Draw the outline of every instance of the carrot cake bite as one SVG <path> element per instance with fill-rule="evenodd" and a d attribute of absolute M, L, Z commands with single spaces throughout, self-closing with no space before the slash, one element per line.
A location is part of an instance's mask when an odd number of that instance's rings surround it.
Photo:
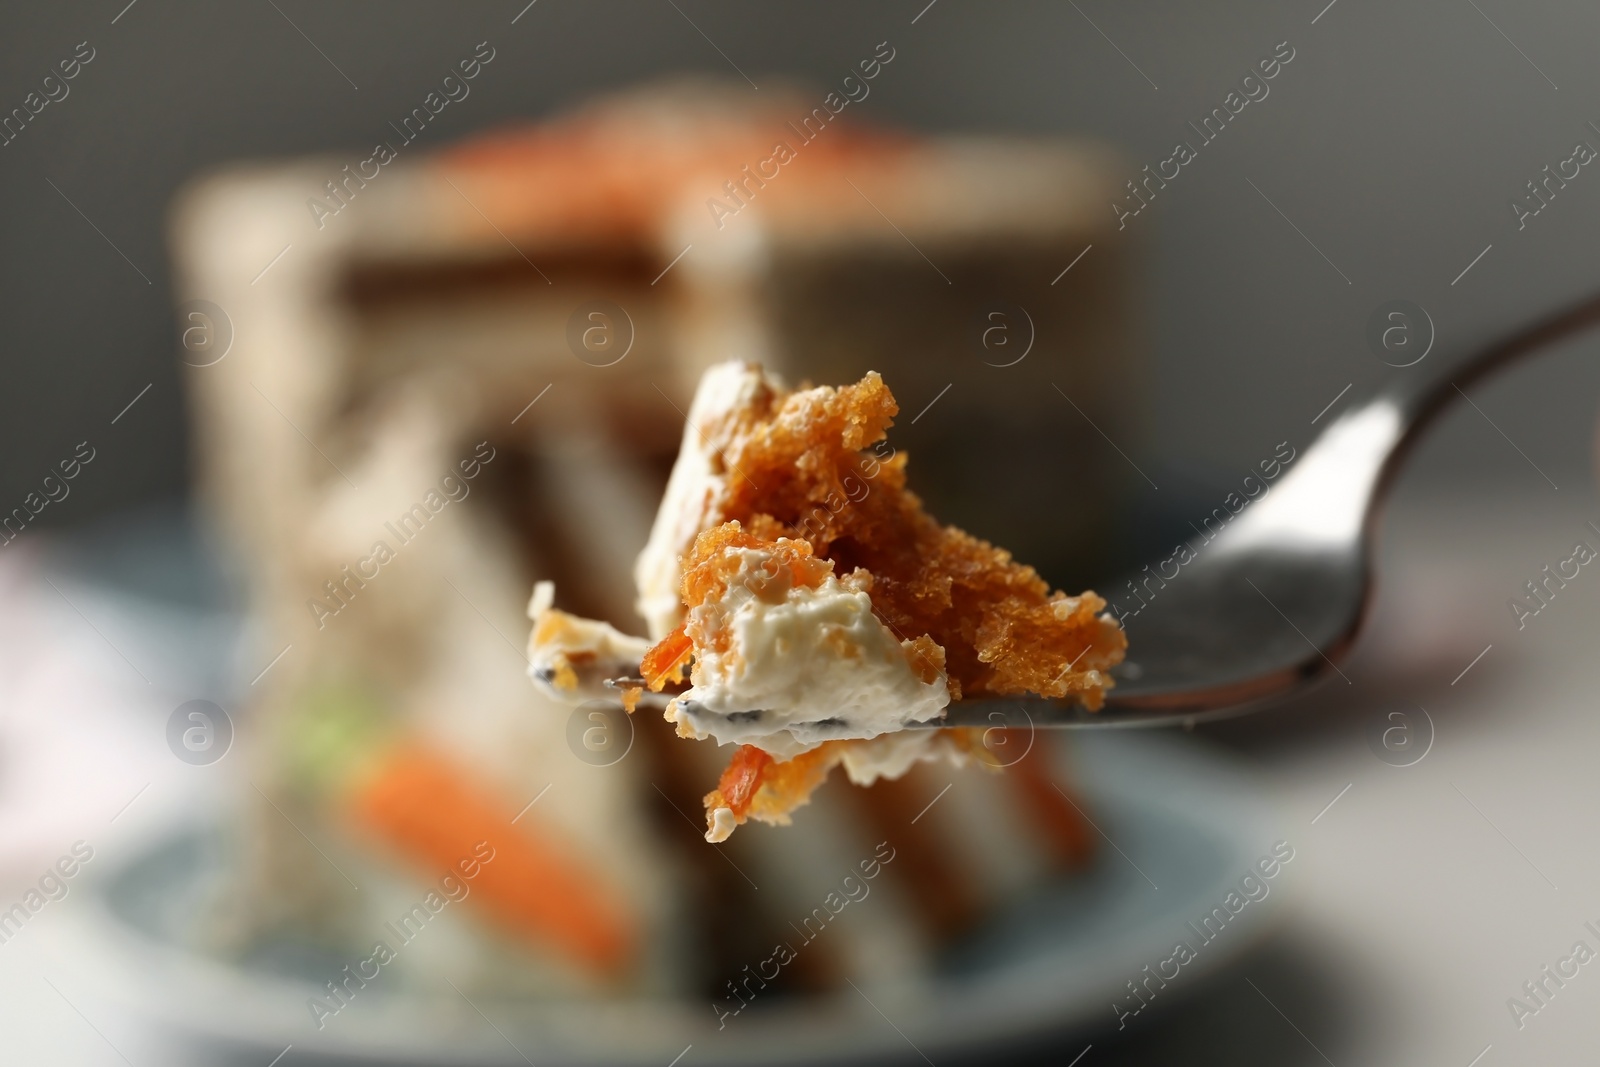
<path fill-rule="evenodd" d="M 885 443 L 898 406 L 881 376 L 870 372 L 855 385 L 790 390 L 758 365 L 731 362 L 711 367 L 701 381 L 660 509 L 635 571 L 639 608 L 656 643 L 640 658 L 640 674 L 652 693 L 674 693 L 664 712 L 681 736 L 740 745 L 717 789 L 707 796 L 708 840 L 722 840 L 747 817 L 782 824 L 838 763 L 859 784 L 900 776 L 918 760 L 981 755 L 980 740 L 969 730 L 907 729 L 938 721 L 950 701 L 964 696 L 1032 694 L 1077 699 L 1097 710 L 1126 647 L 1125 634 L 1093 591 L 1069 597 L 1006 551 L 932 518 L 906 484 L 907 459 Z M 547 590 L 540 595 L 530 660 L 551 662 L 552 608 Z"/>

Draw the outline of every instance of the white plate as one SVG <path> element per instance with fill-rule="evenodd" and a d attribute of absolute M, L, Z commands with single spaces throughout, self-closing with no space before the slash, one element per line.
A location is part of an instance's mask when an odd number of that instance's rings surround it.
<path fill-rule="evenodd" d="M 306 1004 L 320 982 L 247 971 L 186 951 L 180 938 L 216 855 L 201 831 L 177 837 L 110 874 L 62 932 L 70 951 L 98 981 L 101 1009 L 114 1015 L 119 1033 L 134 1034 L 146 1062 L 265 1065 L 292 1044 L 282 1067 L 316 1064 L 447 1064 L 465 1067 L 513 1063 L 665 1066 L 692 1044 L 683 1066 L 948 1061 L 1047 1033 L 1116 1027 L 1113 1001 L 1129 1002 L 1128 983 L 1170 956 L 1181 937 L 1199 950 L 1172 981 L 1173 989 L 1189 988 L 1244 949 L 1283 896 L 1284 872 L 1266 883 L 1269 895 L 1236 914 L 1216 939 L 1204 945 L 1186 926 L 1213 912 L 1279 838 L 1260 793 L 1239 768 L 1182 736 L 1112 731 L 1074 735 L 1072 770 L 1107 841 L 1092 871 L 1063 881 L 1009 910 L 961 948 L 956 962 L 913 1002 L 890 990 L 846 990 L 833 996 L 756 1005 L 719 1031 L 704 1000 L 524 1001 L 426 997 L 369 990 L 337 1028 L 314 1029 Z M 886 1017 L 874 1005 L 895 1005 Z"/>

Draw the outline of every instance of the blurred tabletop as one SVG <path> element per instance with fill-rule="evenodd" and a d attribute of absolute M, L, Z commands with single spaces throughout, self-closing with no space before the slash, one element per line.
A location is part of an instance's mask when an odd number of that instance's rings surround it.
<path fill-rule="evenodd" d="M 1600 679 L 1600 568 L 1582 567 L 1534 616 L 1519 618 L 1508 602 L 1515 596 L 1536 607 L 1524 587 L 1573 557 L 1578 542 L 1600 550 L 1600 502 L 1589 479 L 1552 486 L 1529 469 L 1527 490 L 1429 498 L 1402 486 L 1384 516 L 1374 613 L 1353 657 L 1325 685 L 1292 705 L 1195 731 L 1259 764 L 1298 856 L 1289 902 L 1274 937 L 1242 965 L 1163 1011 L 1159 1000 L 1081 1062 L 1149 1063 L 1497 1065 L 1515 1063 L 1576 1064 L 1600 1060 L 1600 971 L 1572 960 L 1577 941 L 1600 953 L 1600 897 L 1600 856 L 1588 845 L 1600 803 L 1600 777 L 1593 772 L 1600 727 L 1595 715 Z M 1544 976 L 1544 967 L 1578 971 L 1558 984 Z M 1545 981 L 1542 1006 L 1523 986 Z M 1534 1012 L 1512 1012 L 1512 997 Z"/>
<path fill-rule="evenodd" d="M 1600 858 L 1588 844 L 1600 803 L 1600 728 L 1594 714 L 1600 671 L 1600 566 L 1584 566 L 1520 627 L 1508 600 L 1574 555 L 1575 544 L 1599 547 L 1600 501 L 1588 481 L 1552 487 L 1530 471 L 1527 489 L 1430 498 L 1403 483 L 1384 518 L 1380 576 L 1372 623 L 1341 674 L 1293 705 L 1195 731 L 1196 744 L 1222 745 L 1258 765 L 1296 855 L 1275 929 L 1236 966 L 1186 988 L 1178 981 L 1120 1031 L 1108 1004 L 1104 1031 L 1072 1035 L 1048 1049 L 1012 1050 L 1012 1062 L 1144 1063 L 1483 1065 L 1593 1063 L 1600 1057 L 1600 968 L 1571 962 L 1577 941 L 1600 953 L 1600 890 Z M 93 842 L 96 864 L 109 866 L 180 812 L 216 802 L 217 776 L 170 759 L 162 733 L 167 715 L 187 694 L 165 691 L 160 677 L 139 684 L 71 589 L 52 590 L 35 576 L 38 559 L 0 559 L 0 587 L 9 605 L 0 679 L 0 900 L 16 899 L 76 838 Z M 84 977 L 74 959 L 52 958 L 40 927 L 79 904 L 77 887 L 0 947 L 0 1063 L 125 1065 L 117 1035 L 87 1014 Z M 67 642 L 97 667 L 62 680 L 69 656 L 51 643 Z M 112 703 L 131 681 L 145 710 Z M 1577 968 L 1558 985 L 1542 971 Z M 1523 988 L 1543 980 L 1542 1005 Z M 1531 1009 L 1514 1017 L 1511 997 Z"/>

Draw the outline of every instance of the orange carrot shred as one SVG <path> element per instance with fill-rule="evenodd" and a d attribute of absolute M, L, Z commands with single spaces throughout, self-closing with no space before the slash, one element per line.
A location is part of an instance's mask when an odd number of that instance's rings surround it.
<path fill-rule="evenodd" d="M 476 774 L 440 752 L 409 742 L 392 748 L 345 794 L 345 810 L 358 826 L 390 845 L 429 875 L 448 869 L 470 886 L 470 897 L 508 929 L 531 942 L 554 949 L 569 960 L 598 975 L 615 977 L 629 965 L 637 950 L 637 930 L 618 896 L 551 827 L 537 823 L 537 813 L 526 812 L 513 826 L 514 808 L 479 784 Z M 481 862 L 484 843 L 491 849 L 489 862 Z"/>
<path fill-rule="evenodd" d="M 751 745 L 743 745 L 737 751 L 720 778 L 717 790 L 726 804 L 740 820 L 746 815 L 768 769 L 774 762 L 773 757 L 763 750 Z"/>
<path fill-rule="evenodd" d="M 668 680 L 681 679 L 683 665 L 693 650 L 693 643 L 686 633 L 684 624 L 680 624 L 674 631 L 647 651 L 641 662 L 641 673 L 652 692 L 660 692 Z"/>

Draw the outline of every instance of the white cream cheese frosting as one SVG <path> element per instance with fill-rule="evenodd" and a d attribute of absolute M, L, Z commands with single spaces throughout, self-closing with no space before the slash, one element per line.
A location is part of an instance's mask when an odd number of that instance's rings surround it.
<path fill-rule="evenodd" d="M 683 622 L 681 557 L 689 551 L 699 533 L 720 522 L 721 506 L 730 477 L 736 477 L 716 441 L 727 439 L 729 424 L 755 418 L 782 383 L 756 364 L 732 361 L 711 366 L 701 379 L 687 417 L 680 448 L 647 541 L 635 564 L 638 612 L 645 620 L 651 640 L 660 640 Z"/>
<path fill-rule="evenodd" d="M 606 679 L 637 676 L 641 659 L 650 644 L 645 639 L 624 634 L 605 622 L 583 618 L 553 608 L 554 584 L 546 580 L 536 583 L 527 613 L 534 623 L 528 646 L 529 675 L 553 696 L 569 704 L 599 698 L 618 700 L 621 694 L 603 685 Z"/>
<path fill-rule="evenodd" d="M 675 701 L 669 714 L 686 732 L 726 743 L 755 745 L 780 759 L 789 759 L 828 740 L 872 738 L 940 717 L 950 700 L 945 672 L 931 665 L 914 664 L 910 641 L 902 642 L 874 613 L 865 583 L 852 574 L 841 579 L 830 573 L 814 586 L 794 584 L 790 571 L 766 548 L 728 548 L 726 591 L 689 611 L 685 626 L 697 650 L 690 689 Z"/>

